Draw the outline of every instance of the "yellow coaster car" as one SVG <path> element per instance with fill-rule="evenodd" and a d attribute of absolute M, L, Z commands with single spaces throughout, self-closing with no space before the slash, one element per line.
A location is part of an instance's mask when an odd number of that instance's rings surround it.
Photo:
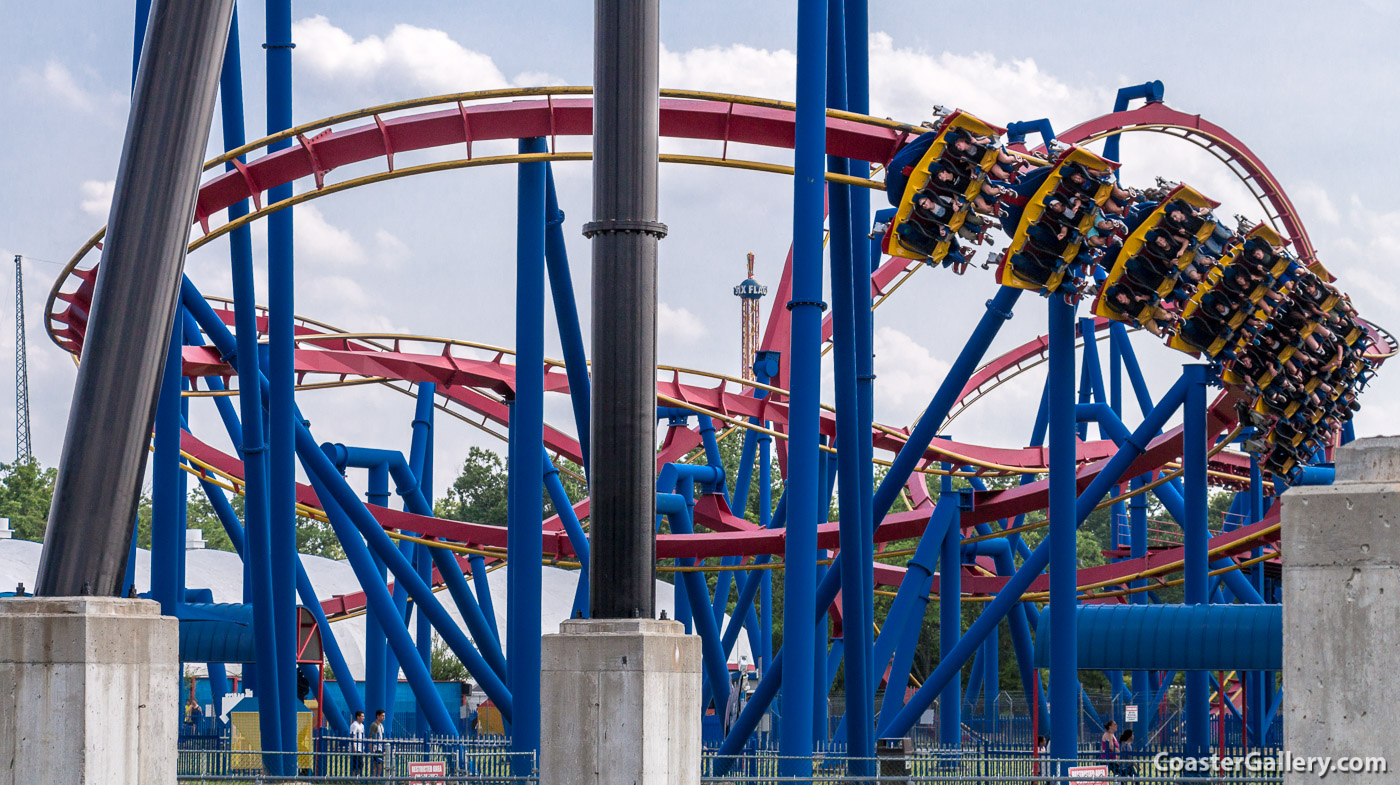
<path fill-rule="evenodd" d="M 936 130 L 937 136 L 909 175 L 897 213 L 889 228 L 886 251 L 889 255 L 916 260 L 927 260 L 935 264 L 942 260 L 949 248 L 949 240 L 939 241 L 931 253 L 925 253 L 909 246 L 902 240 L 899 229 L 913 214 L 915 195 L 927 187 L 931 178 L 931 167 L 938 164 L 948 147 L 947 139 L 950 132 L 959 129 L 977 137 L 999 137 L 1006 129 L 988 124 L 974 116 L 959 110 L 947 116 Z M 988 144 L 980 159 L 972 164 L 976 174 L 984 174 L 997 160 L 997 146 Z M 967 208 L 965 204 L 947 223 L 950 238 L 964 224 Z M 975 176 L 961 194 L 967 200 L 973 199 L 981 190 L 983 179 Z"/>
<path fill-rule="evenodd" d="M 1151 309 L 1145 309 L 1137 314 L 1126 314 L 1114 308 L 1101 295 L 1119 282 L 1124 275 L 1127 262 L 1142 251 L 1147 241 L 1147 235 L 1161 225 L 1169 205 L 1178 199 L 1194 207 L 1213 209 L 1220 204 L 1182 183 L 1173 189 L 1126 239 L 1104 281 L 1100 287 L 1100 296 L 1096 299 L 1093 310 L 1096 315 L 1118 321 L 1137 323 L 1145 320 L 1144 314 Z M 1216 226 L 1215 220 L 1206 220 L 1194 234 L 1195 240 L 1200 241 L 1210 237 Z M 1167 296 L 1176 285 L 1175 278 L 1166 278 L 1156 286 L 1157 296 Z M 1195 258 L 1196 250 L 1191 248 L 1176 260 L 1177 271 L 1183 270 Z"/>
<path fill-rule="evenodd" d="M 1060 155 L 1040 186 L 1028 200 L 1014 236 L 998 268 L 998 281 L 1003 285 L 1034 291 L 1055 292 L 1063 281 L 1065 273 L 1063 267 L 1050 275 L 1043 285 L 1020 275 L 1011 260 L 1027 249 L 1029 229 L 1044 217 L 1047 200 L 1061 185 L 1066 167 L 1076 163 L 1088 171 L 1111 172 L 1120 166 L 1083 148 L 1071 147 Z M 1085 208 L 1076 228 L 1081 236 L 1093 227 L 1096 213 L 1111 193 L 1113 182 L 1105 177 L 1090 197 L 1094 209 Z M 1075 240 L 1059 256 L 1066 265 L 1079 255 L 1080 242 Z"/>

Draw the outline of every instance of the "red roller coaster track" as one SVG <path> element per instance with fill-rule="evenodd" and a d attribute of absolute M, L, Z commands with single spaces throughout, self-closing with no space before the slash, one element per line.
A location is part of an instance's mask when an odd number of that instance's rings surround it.
<path fill-rule="evenodd" d="M 449 97 L 381 108 L 384 112 L 447 102 L 451 108 L 383 118 L 374 109 L 297 129 L 327 128 L 314 136 L 294 132 L 298 144 L 213 176 L 201 186 L 195 220 L 209 236 L 211 218 L 241 200 L 253 199 L 259 217 L 280 206 L 262 207 L 266 190 L 301 178 L 314 178 L 317 194 L 352 186 L 327 185 L 325 175 L 341 167 L 383 158 L 388 170 L 365 181 L 466 166 L 516 162 L 520 157 L 473 158 L 474 143 L 535 137 L 588 136 L 593 128 L 591 99 L 554 97 L 577 89 L 555 91 L 529 91 L 544 98 L 471 105 Z M 489 360 L 453 353 L 454 342 L 437 339 L 350 336 L 303 321 L 296 358 L 299 377 L 436 383 L 440 403 L 459 406 L 490 422 L 504 426 L 515 373 L 502 350 Z M 1205 120 L 1156 103 L 1086 121 L 1061 135 L 1066 142 L 1091 141 L 1113 132 L 1159 131 L 1191 140 L 1217 156 L 1243 179 L 1305 260 L 1316 263 L 1313 247 L 1289 199 L 1263 163 L 1235 137 Z M 783 171 L 781 167 L 730 160 L 730 142 L 790 150 L 794 137 L 794 113 L 789 105 L 730 96 L 686 95 L 661 102 L 661 132 L 664 137 L 722 142 L 720 158 L 682 161 Z M 784 552 L 784 530 L 761 529 L 731 514 L 721 496 L 711 494 L 696 505 L 696 522 L 710 531 L 658 537 L 658 557 L 754 556 Z M 658 393 L 676 404 L 741 423 L 753 416 L 783 432 L 787 407 L 782 389 L 761 400 L 736 380 L 710 375 L 717 386 L 686 382 L 677 369 L 658 383 Z M 83 249 L 52 289 L 46 321 L 51 338 L 64 350 L 80 355 L 97 267 L 78 269 Z M 828 153 L 884 165 L 918 127 L 846 115 L 828 117 Z M 937 440 L 924 456 L 926 464 L 948 461 L 976 466 L 979 472 L 1004 475 L 1043 472 L 1047 458 L 1042 448 L 1001 448 Z M 370 507 L 382 526 L 480 547 L 504 548 L 505 528 L 424 517 L 386 508 Z M 977 495 L 974 509 L 961 517 L 963 529 L 1046 508 L 1048 480 Z M 1037 337 L 981 367 L 962 390 L 954 416 L 997 385 L 1043 358 L 1046 340 Z M 1080 571 L 1080 585 L 1107 586 L 1180 561 L 1182 554 L 1173 550 Z M 1232 556 L 1277 539 L 1277 518 L 1268 519 L 1212 538 L 1209 545 L 1218 557 Z M 875 536 L 878 543 L 919 536 L 931 512 L 916 487 L 914 510 L 889 514 Z M 1180 428 L 1156 437 L 1124 476 L 1159 470 L 1182 455 Z M 243 463 L 186 434 L 183 447 L 190 457 L 239 486 Z M 1079 487 L 1085 487 L 1117 449 L 1110 441 L 1087 441 L 1078 445 Z M 212 347 L 185 347 L 184 370 L 189 377 L 233 375 Z M 460 145 L 468 157 L 452 164 L 395 169 L 395 155 Z M 1248 458 L 1222 451 L 1210 459 L 1215 482 L 1232 485 L 1248 482 Z M 1211 404 L 1208 431 L 1213 439 L 1235 426 L 1234 395 L 1228 391 Z M 658 460 L 675 460 L 700 442 L 693 429 L 673 429 Z M 566 558 L 574 553 L 556 518 L 543 524 L 544 550 Z M 882 295 L 911 262 L 898 258 L 882 264 L 872 277 L 872 291 Z M 546 448 L 579 462 L 578 442 L 559 429 L 546 428 Z M 764 347 L 787 344 L 786 310 L 775 308 L 763 340 Z M 963 590 L 977 595 L 997 592 L 1006 579 L 970 573 L 963 577 Z M 878 426 L 871 435 L 877 449 L 892 454 L 905 445 L 901 430 Z M 363 594 L 333 597 L 322 603 L 329 615 L 351 613 L 363 607 Z M 1395 341 L 1371 324 L 1370 344 L 1381 359 L 1395 353 Z M 563 368 L 551 366 L 545 377 L 546 392 L 568 393 Z M 876 564 L 876 583 L 897 587 L 904 568 Z M 819 526 L 820 547 L 839 548 L 837 522 Z M 311 508 L 320 508 L 312 489 L 298 485 L 297 501 Z M 371 116 L 374 122 L 334 131 L 330 123 Z M 834 435 L 835 417 L 823 412 L 822 431 Z M 581 160 L 587 154 L 549 153 L 551 160 Z M 778 300 L 783 299 L 790 276 L 790 263 L 779 285 Z M 402 342 L 431 347 L 432 351 L 404 352 Z M 221 308 L 220 315 L 231 324 L 233 312 Z M 576 506 L 586 516 L 587 500 Z M 99 247 L 100 233 L 87 247 Z"/>

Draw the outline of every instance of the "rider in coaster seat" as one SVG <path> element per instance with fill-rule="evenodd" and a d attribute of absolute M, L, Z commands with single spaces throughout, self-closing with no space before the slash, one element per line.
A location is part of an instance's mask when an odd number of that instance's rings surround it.
<path fill-rule="evenodd" d="M 1061 174 L 1061 187 L 1067 188 L 1072 195 L 1092 196 L 1097 190 L 1101 181 L 1094 177 L 1081 163 L 1069 163 L 1062 167 Z"/>
<path fill-rule="evenodd" d="M 933 189 L 947 194 L 960 196 L 966 191 L 972 180 L 969 173 L 956 166 L 944 161 L 938 161 L 930 166 L 930 177 L 926 184 L 924 189 Z"/>
<path fill-rule="evenodd" d="M 1011 257 L 1011 263 L 1020 277 L 1042 286 L 1047 284 L 1051 276 L 1062 268 L 1062 260 L 1058 257 L 1038 249 L 1033 245 L 1028 244 L 1022 251 Z"/>
<path fill-rule="evenodd" d="M 1182 254 L 1189 245 L 1189 240 L 1177 238 L 1162 229 L 1155 228 L 1148 232 L 1144 239 L 1143 252 L 1148 253 L 1161 260 L 1174 260 Z"/>
<path fill-rule="evenodd" d="M 1127 260 L 1124 265 L 1124 275 L 1142 287 L 1155 291 L 1170 276 L 1176 272 L 1174 265 L 1170 262 L 1156 259 L 1146 253 L 1138 253 Z"/>
<path fill-rule="evenodd" d="M 1033 224 L 1027 231 L 1027 243 L 1046 255 L 1053 257 L 1059 257 L 1065 250 L 1078 236 L 1078 232 L 1063 224 L 1047 221 L 1043 221 Z"/>
<path fill-rule="evenodd" d="M 974 163 L 979 162 L 987 147 L 991 142 L 991 138 L 975 136 L 965 129 L 961 128 L 955 128 L 945 133 L 945 155 L 952 155 Z"/>
<path fill-rule="evenodd" d="M 1071 227 L 1077 226 L 1082 215 L 1082 209 L 1078 199 L 1066 199 L 1052 193 L 1045 200 L 1045 210 L 1042 214 L 1041 219 L 1055 221 Z"/>

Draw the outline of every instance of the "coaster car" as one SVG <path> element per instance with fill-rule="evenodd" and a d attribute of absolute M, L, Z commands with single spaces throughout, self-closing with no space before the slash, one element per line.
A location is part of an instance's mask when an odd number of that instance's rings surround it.
<path fill-rule="evenodd" d="M 998 281 L 1003 285 L 1048 293 L 1054 293 L 1065 279 L 1067 267 L 1080 255 L 1083 237 L 1093 226 L 1098 209 L 1106 201 L 1112 189 L 1112 179 L 1094 173 L 1110 173 L 1120 165 L 1081 148 L 1070 147 L 1061 153 L 1041 179 L 1033 194 L 1025 198 L 1024 205 L 1012 234 L 1012 240 L 998 268 Z M 1075 199 L 1080 200 L 1081 205 L 1067 221 L 1077 235 L 1059 255 L 1060 265 L 1043 282 L 1027 277 L 1014 261 L 1020 255 L 1029 251 L 1031 227 L 1048 220 L 1061 220 L 1051 216 L 1054 201 L 1066 206 Z"/>
<path fill-rule="evenodd" d="M 888 255 L 937 263 L 947 255 L 953 236 L 965 220 L 970 201 L 978 195 L 985 180 L 985 173 L 997 159 L 997 147 L 993 144 L 984 145 L 974 159 L 957 152 L 954 145 L 959 137 L 999 137 L 1005 129 L 988 124 L 968 113 L 956 111 L 944 118 L 936 130 L 926 133 L 900 151 L 892 161 L 886 181 L 888 199 L 899 208 L 884 237 L 884 250 Z M 954 172 L 957 176 L 952 179 L 961 187 L 948 194 L 955 197 L 955 209 L 944 223 L 949 231 L 945 237 L 930 244 L 918 242 L 930 232 L 911 233 L 900 229 L 914 217 L 917 195 L 928 190 L 948 192 L 936 176 L 940 172 Z M 919 155 L 917 162 L 911 162 L 915 155 Z"/>

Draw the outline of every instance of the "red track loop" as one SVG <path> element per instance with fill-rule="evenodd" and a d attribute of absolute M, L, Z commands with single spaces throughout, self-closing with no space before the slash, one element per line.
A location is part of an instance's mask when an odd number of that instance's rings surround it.
<path fill-rule="evenodd" d="M 213 175 L 200 189 L 196 217 L 208 232 L 207 218 L 246 198 L 259 205 L 266 189 L 312 176 L 320 190 L 326 172 L 375 158 L 386 157 L 391 171 L 396 154 L 463 144 L 470 159 L 475 142 L 549 136 L 588 136 L 593 129 L 590 98 L 543 99 L 469 105 L 457 101 L 442 109 L 384 119 L 376 114 L 370 123 L 299 139 L 301 143 Z M 446 341 L 429 353 L 404 352 L 398 339 L 391 348 L 362 339 L 303 341 L 296 353 L 297 376 L 355 377 L 437 383 L 440 402 L 463 406 L 486 422 L 504 425 L 515 372 L 500 353 L 490 360 L 456 356 Z M 1071 143 L 1116 131 L 1159 130 L 1195 141 L 1231 166 L 1290 237 L 1301 258 L 1315 263 L 1314 250 L 1294 207 L 1271 173 L 1241 141 L 1209 122 L 1158 103 L 1090 120 L 1060 135 Z M 794 113 L 788 108 L 749 105 L 719 98 L 662 99 L 660 133 L 665 137 L 718 141 L 726 159 L 730 142 L 790 150 L 794 139 Z M 752 556 L 784 552 L 784 530 L 762 530 L 731 514 L 720 497 L 708 494 L 696 504 L 696 523 L 710 530 L 690 535 L 661 535 L 658 544 L 659 557 Z M 784 432 L 787 412 L 784 394 L 756 400 L 749 389 L 721 379 L 716 387 L 686 384 L 678 374 L 657 384 L 660 395 L 741 421 L 756 416 Z M 917 128 L 828 117 L 828 153 L 883 165 Z M 67 274 L 55 286 L 46 324 L 53 340 L 68 352 L 80 353 L 96 275 L 94 269 L 68 271 L 78 284 L 66 292 Z M 423 517 L 388 508 L 370 507 L 381 525 L 478 546 L 505 548 L 505 528 Z M 1044 471 L 1047 456 L 1041 448 L 1001 448 L 937 441 L 923 459 L 1000 466 L 999 472 Z M 974 509 L 961 517 L 963 528 L 1046 508 L 1048 480 L 976 495 Z M 1037 338 L 1000 356 L 978 370 L 964 388 L 953 416 L 1045 353 L 1045 338 Z M 932 513 L 926 490 L 914 483 L 913 511 L 890 514 L 875 534 L 878 544 L 920 535 Z M 1174 550 L 1080 571 L 1080 584 L 1117 582 L 1181 558 Z M 1160 469 L 1183 454 L 1178 428 L 1153 440 L 1125 477 Z M 1223 557 L 1277 537 L 1270 519 L 1210 539 Z M 185 433 L 183 447 L 191 455 L 241 484 L 243 463 Z M 1108 441 L 1080 443 L 1078 485 L 1084 489 L 1117 449 Z M 184 349 L 186 375 L 231 377 L 232 371 L 209 346 Z M 1215 482 L 1230 486 L 1248 482 L 1248 458 L 1224 451 L 1210 460 Z M 1208 432 L 1215 438 L 1235 426 L 1234 395 L 1227 392 L 1210 405 Z M 671 428 L 657 460 L 674 461 L 700 443 L 694 429 Z M 882 295 L 911 262 L 892 258 L 872 275 L 872 291 Z M 546 447 L 579 462 L 578 441 L 557 429 L 545 428 Z M 545 550 L 567 557 L 573 552 L 556 519 L 544 522 Z M 764 347 L 787 344 L 786 310 L 777 307 L 764 335 Z M 962 578 L 964 590 L 981 595 L 999 590 L 1005 580 L 970 573 Z M 871 435 L 878 449 L 892 454 L 904 446 L 903 438 L 878 427 Z M 362 594 L 325 600 L 327 613 L 348 613 L 363 606 Z M 1368 325 L 1372 346 L 1384 357 L 1395 353 L 1396 341 L 1374 325 Z M 876 582 L 893 587 L 903 579 L 903 568 L 876 564 Z M 544 379 L 547 392 L 568 393 L 566 375 L 552 367 Z M 838 548 L 838 523 L 821 524 L 818 540 L 822 548 Z M 297 485 L 298 502 L 320 508 L 310 487 Z M 787 297 L 791 258 L 776 292 L 778 301 Z M 302 322 L 298 334 L 331 334 L 321 327 Z M 823 411 L 822 432 L 834 435 L 834 417 Z M 575 507 L 587 516 L 587 500 Z M 231 310 L 219 313 L 231 323 Z"/>

